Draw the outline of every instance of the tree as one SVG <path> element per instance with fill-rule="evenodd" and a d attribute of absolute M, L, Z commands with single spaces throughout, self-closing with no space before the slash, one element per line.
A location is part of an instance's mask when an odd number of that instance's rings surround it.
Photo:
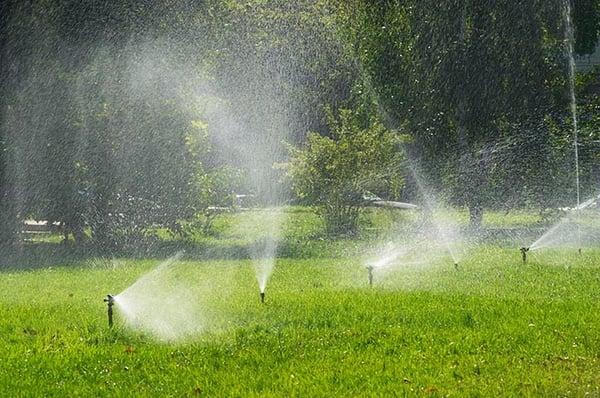
<path fill-rule="evenodd" d="M 15 126 L 18 122 L 16 114 L 16 98 L 24 83 L 24 76 L 28 70 L 27 59 L 26 55 L 30 47 L 28 38 L 32 28 L 33 1 L 26 2 L 14 0 L 0 2 L 0 245 L 17 243 L 20 230 L 20 222 L 24 210 L 21 203 L 21 194 L 18 184 L 18 141 L 22 138 L 15 130 Z"/>
<path fill-rule="evenodd" d="M 579 156 L 581 176 L 582 200 L 592 195 L 596 196 L 600 188 L 600 77 L 598 67 L 584 74 L 578 75 L 578 91 L 577 89 L 579 128 Z"/>
<path fill-rule="evenodd" d="M 218 160 L 244 170 L 246 177 L 246 192 L 255 195 L 259 203 L 271 205 L 283 203 L 290 195 L 289 188 L 281 184 L 280 171 L 272 165 L 285 161 L 285 142 L 302 143 L 308 131 L 329 135 L 325 109 L 328 105 L 334 108 L 348 105 L 355 74 L 350 55 L 341 43 L 331 23 L 329 11 L 323 1 L 303 0 L 292 2 L 284 0 L 267 1 L 255 0 L 250 1 L 229 0 L 225 1 L 211 1 L 207 15 L 210 48 L 206 53 L 212 79 L 211 86 L 214 93 L 221 101 L 216 105 L 213 117 L 208 117 L 212 140 L 216 144 Z"/>
<path fill-rule="evenodd" d="M 573 22 L 575 26 L 575 52 L 580 55 L 590 54 L 594 52 L 598 44 L 600 29 L 600 1 L 596 0 L 574 0 L 572 9 L 573 11 Z"/>
<path fill-rule="evenodd" d="M 512 148 L 529 152 L 541 148 L 540 155 L 528 166 L 547 171 L 545 154 L 552 143 L 550 129 L 539 122 L 566 111 L 565 80 L 566 61 L 563 55 L 564 26 L 559 2 L 522 1 L 509 3 L 484 0 L 423 1 L 413 2 L 383 1 L 375 8 L 371 3 L 357 0 L 345 5 L 345 26 L 349 40 L 356 40 L 356 52 L 379 104 L 385 112 L 387 122 L 393 127 L 404 126 L 415 138 L 408 151 L 412 161 L 420 161 L 433 180 L 449 182 L 453 189 L 455 201 L 468 207 L 472 226 L 477 228 L 481 224 L 483 208 L 507 199 L 502 190 L 494 191 L 499 177 L 492 172 L 500 170 L 497 143 L 519 141 L 523 144 Z M 529 140 L 521 135 L 532 132 L 537 140 Z M 505 128 L 517 122 L 526 129 Z M 513 160 L 518 161 L 521 157 L 515 151 Z M 542 177 L 548 182 L 553 177 L 549 174 Z"/>
<path fill-rule="evenodd" d="M 3 225 L 0 229 L 0 245 L 11 242 L 14 238 L 15 230 L 14 226 L 16 225 L 14 211 L 12 211 L 12 202 L 14 199 L 10 193 L 8 169 L 9 160 L 8 157 L 8 139 L 6 121 L 6 116 L 8 104 L 10 74 L 8 66 L 10 64 L 8 61 L 11 57 L 10 41 L 12 37 L 9 32 L 12 27 L 10 19 L 12 15 L 12 2 L 2 2 L 0 5 L 0 225 Z"/>
<path fill-rule="evenodd" d="M 92 238 L 100 247 L 111 247 L 127 239 L 127 235 L 142 235 L 150 228 L 157 225 L 172 227 L 182 219 L 193 215 L 200 195 L 198 184 L 204 171 L 202 154 L 192 153 L 193 134 L 201 136 L 199 145 L 208 145 L 208 140 L 194 128 L 193 122 L 200 117 L 194 95 L 188 93 L 186 85 L 195 83 L 202 73 L 189 73 L 192 62 L 183 50 L 192 48 L 191 43 L 172 40 L 185 24 L 189 32 L 201 31 L 202 26 L 186 25 L 191 19 L 179 9 L 160 12 L 165 4 L 157 2 L 150 7 L 138 7 L 136 1 L 87 3 L 47 0 L 1 4 L 11 12 L 3 13 L 0 33 L 2 56 L 10 61 L 2 64 L 10 73 L 1 75 L 16 78 L 3 80 L 1 140 L 2 167 L 0 171 L 0 199 L 2 220 L 19 216 L 60 222 L 80 240 L 85 227 L 89 226 Z M 191 6 L 185 9 L 195 15 L 198 8 Z M 166 49 L 162 43 L 177 43 Z M 185 71 L 185 77 L 176 74 Z"/>
<path fill-rule="evenodd" d="M 356 233 L 359 213 L 366 203 L 365 196 L 371 193 L 391 198 L 397 198 L 404 183 L 402 168 L 404 158 L 400 147 L 401 139 L 397 134 L 387 129 L 376 119 L 362 119 L 350 110 L 340 110 L 338 117 L 330 116 L 329 120 L 332 138 L 313 133 L 309 134 L 306 145 L 301 148 L 292 149 L 292 156 L 288 166 L 288 172 L 297 196 L 310 205 L 314 205 L 325 222 L 329 233 L 335 235 Z"/>

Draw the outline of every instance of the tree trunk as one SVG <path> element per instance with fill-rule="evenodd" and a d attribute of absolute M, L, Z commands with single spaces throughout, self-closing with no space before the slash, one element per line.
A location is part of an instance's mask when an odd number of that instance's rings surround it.
<path fill-rule="evenodd" d="M 17 1 L 2 1 L 0 5 L 0 245 L 14 245 L 20 243 L 20 224 L 18 202 L 18 185 L 15 179 L 17 167 L 15 149 L 17 137 L 10 130 L 7 123 L 7 115 L 11 112 L 9 99 L 13 93 L 18 91 L 23 83 L 25 72 L 24 60 L 19 55 L 20 47 L 25 39 L 21 36 L 30 28 L 31 18 L 23 20 L 19 27 L 15 27 L 11 20 L 14 16 L 24 15 L 31 17 L 32 11 L 32 2 L 28 5 L 22 4 Z"/>
<path fill-rule="evenodd" d="M 479 204 L 477 203 L 473 203 L 469 205 L 470 229 L 476 230 L 480 228 L 482 224 L 483 212 L 483 207 Z"/>
<path fill-rule="evenodd" d="M 474 145 L 474 128 L 472 124 L 473 116 L 472 114 L 473 110 L 469 105 L 468 96 L 474 93 L 465 92 L 466 88 L 463 88 L 460 92 L 458 98 L 458 104 L 456 110 L 457 134 L 457 139 L 459 155 L 459 163 L 458 167 L 460 196 L 463 203 L 469 208 L 470 224 L 471 229 L 480 229 L 483 215 L 483 207 L 481 203 L 480 191 L 485 179 L 473 147 Z M 468 46 L 466 35 L 467 25 L 467 18 L 466 1 L 463 5 L 462 14 L 461 29 L 459 34 L 462 50 L 459 67 L 463 78 L 466 83 L 472 76 L 469 75 L 467 66 L 469 61 L 467 48 Z"/>

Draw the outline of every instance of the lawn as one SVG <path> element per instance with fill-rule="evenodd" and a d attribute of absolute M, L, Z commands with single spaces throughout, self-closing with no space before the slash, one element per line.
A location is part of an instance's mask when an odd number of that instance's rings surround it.
<path fill-rule="evenodd" d="M 156 271 L 162 260 L 90 257 L 23 270 L 10 268 L 0 273 L 0 396 L 386 396 L 409 395 L 440 396 L 599 396 L 600 384 L 600 249 L 586 248 L 580 256 L 573 249 L 548 249 L 530 253 L 528 265 L 523 265 L 517 248 L 482 244 L 466 249 L 457 271 L 444 254 L 418 265 L 398 265 L 385 274 L 376 273 L 374 287 L 368 286 L 363 256 L 324 251 L 318 258 L 279 258 L 267 288 L 266 303 L 261 306 L 251 259 L 197 259 L 185 254 L 179 261 Z M 191 322 L 202 331 L 176 340 L 153 334 L 150 330 L 132 328 L 117 305 L 114 329 L 108 329 L 104 295 L 121 292 L 145 274 L 155 279 L 134 286 L 138 302 L 147 301 L 160 319 L 184 326 Z M 294 239 L 308 234 L 320 239 L 317 227 L 304 227 Z M 196 301 L 193 318 L 181 323 L 190 300 Z M 334 242 L 335 246 L 353 245 L 361 239 Z"/>

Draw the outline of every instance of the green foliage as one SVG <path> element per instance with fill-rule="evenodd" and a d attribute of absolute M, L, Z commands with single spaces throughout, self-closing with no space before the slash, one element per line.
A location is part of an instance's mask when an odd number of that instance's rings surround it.
<path fill-rule="evenodd" d="M 356 72 L 352 56 L 338 36 L 334 17 L 327 1 L 301 0 L 291 2 L 283 0 L 266 1 L 260 0 L 210 1 L 207 23 L 209 27 L 209 41 L 214 44 L 209 50 L 210 72 L 225 90 L 220 94 L 232 104 L 232 111 L 246 126 L 260 136 L 270 132 L 261 130 L 277 129 L 277 125 L 263 122 L 279 118 L 273 112 L 286 114 L 285 127 L 294 136 L 288 137 L 294 142 L 302 142 L 307 131 L 326 132 L 327 126 L 326 106 L 337 108 L 346 102 L 350 96 L 350 90 L 356 80 Z"/>
<path fill-rule="evenodd" d="M 446 186 L 452 194 L 454 203 L 468 206 L 474 226 L 480 224 L 483 207 L 496 207 L 504 204 L 545 206 L 552 205 L 550 198 L 564 203 L 572 188 L 568 180 L 573 180 L 572 157 L 566 144 L 571 136 L 564 36 L 565 32 L 564 8 L 560 1 L 507 3 L 488 1 L 455 0 L 441 3 L 434 1 L 385 1 L 374 7 L 369 2 L 357 0 L 338 4 L 337 14 L 341 32 L 347 39 L 364 72 L 364 85 L 378 103 L 387 124 L 408 130 L 415 139 L 408 149 L 414 160 L 419 162 L 433 184 Z M 596 15 L 585 11 L 597 1 L 575 1 L 578 49 L 596 42 Z M 559 193 L 557 186 L 565 187 Z"/>
<path fill-rule="evenodd" d="M 1 93 L 4 106 L 2 112 L 0 145 L 10 146 L 10 151 L 1 150 L 0 187 L 0 202 L 8 204 L 19 217 L 60 222 L 64 227 L 66 239 L 71 232 L 77 241 L 84 240 L 86 228 L 97 246 L 107 248 L 137 244 L 157 226 L 176 229 L 181 220 L 191 219 L 209 206 L 205 192 L 215 190 L 219 167 L 210 163 L 208 152 L 211 145 L 206 124 L 199 121 L 202 111 L 197 95 L 183 86 L 183 77 L 170 75 L 179 56 L 180 42 L 166 50 L 161 40 L 168 41 L 179 28 L 193 21 L 169 12 L 157 14 L 158 3 L 148 8 L 139 8 L 132 2 L 91 6 L 73 3 L 31 2 L 26 6 L 11 5 L 8 14 L 2 16 L 3 57 L 7 51 L 18 67 L 11 69 L 19 81 Z M 193 84 L 203 77 L 201 71 L 185 76 L 185 84 Z M 3 204 L 0 219 L 6 221 L 9 206 Z M 162 39 L 147 40 L 150 32 Z M 138 18 L 152 23 L 138 24 Z M 18 225 L 12 219 L 7 225 Z"/>
<path fill-rule="evenodd" d="M 242 184 L 242 175 L 240 170 L 224 166 L 225 167 L 216 168 L 206 173 L 197 174 L 198 197 L 195 203 L 194 214 L 186 219 L 181 220 L 171 229 L 171 233 L 178 236 L 189 238 L 198 232 L 205 234 L 214 234 L 213 225 L 217 217 L 222 214 L 236 210 L 236 202 L 235 193 Z"/>
<path fill-rule="evenodd" d="M 292 181 L 294 191 L 306 203 L 317 206 L 321 215 L 324 219 L 330 233 L 335 234 L 356 232 L 359 211 L 366 205 L 364 196 L 372 193 L 393 199 L 398 197 L 404 182 L 402 166 L 404 158 L 400 147 L 401 139 L 396 133 L 386 129 L 376 118 L 365 122 L 350 110 L 341 110 L 337 117 L 330 116 L 330 127 L 333 137 L 326 137 L 313 133 L 309 134 L 306 145 L 299 149 L 292 149 L 292 158 L 288 166 L 288 171 Z"/>
<path fill-rule="evenodd" d="M 578 87 L 578 103 L 579 133 L 579 154 L 582 167 L 581 172 L 582 189 L 583 200 L 593 195 L 597 195 L 597 192 L 600 187 L 600 72 L 600 67 L 596 68 L 587 73 L 579 76 Z"/>
<path fill-rule="evenodd" d="M 600 30 L 600 1 L 596 0 L 574 0 L 573 5 L 573 21 L 575 29 L 575 52 L 580 55 L 592 54 L 597 47 Z"/>

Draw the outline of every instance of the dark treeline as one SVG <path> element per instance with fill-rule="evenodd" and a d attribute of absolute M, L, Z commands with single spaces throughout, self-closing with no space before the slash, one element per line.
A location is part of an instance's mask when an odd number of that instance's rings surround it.
<path fill-rule="evenodd" d="M 180 237 L 198 227 L 207 230 L 214 214 L 210 209 L 232 206 L 234 193 L 254 193 L 262 203 L 272 203 L 288 197 L 280 168 L 271 167 L 287 159 L 284 142 L 302 147 L 309 132 L 337 140 L 337 129 L 348 140 L 347 128 L 331 122 L 340 111 L 361 134 L 361 142 L 370 142 L 369 131 L 384 137 L 379 120 L 389 131 L 402 137 L 408 161 L 418 165 L 453 204 L 469 207 L 472 223 L 480 224 L 483 208 L 545 207 L 574 203 L 574 168 L 565 47 L 565 2 L 556 0 L 489 1 L 485 0 L 413 1 L 337 1 L 333 0 L 271 1 L 164 0 L 145 3 L 126 1 L 9 0 L 0 3 L 0 244 L 17 242 L 23 219 L 57 221 L 77 242 L 89 238 L 102 247 L 113 247 L 144 236 L 148 230 L 161 225 Z M 581 128 L 582 185 L 587 195 L 597 189 L 600 178 L 598 148 L 598 77 L 593 73 L 578 76 Z M 599 1 L 577 0 L 574 5 L 576 52 L 590 54 L 598 41 Z M 368 187 L 372 193 L 410 200 L 411 187 L 384 187 L 386 178 L 377 178 L 382 184 L 345 185 L 344 192 Z M 311 205 L 319 201 L 295 191 Z M 313 173 L 320 178 L 335 178 L 327 173 Z M 370 169 L 371 176 L 387 174 Z M 354 191 L 353 199 L 367 193 Z"/>

